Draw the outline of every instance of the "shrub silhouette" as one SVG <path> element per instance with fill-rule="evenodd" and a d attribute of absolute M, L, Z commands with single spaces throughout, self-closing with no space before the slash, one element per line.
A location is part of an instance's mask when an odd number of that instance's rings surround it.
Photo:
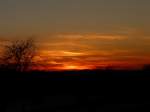
<path fill-rule="evenodd" d="M 22 72 L 23 71 L 27 71 L 32 65 L 33 59 L 35 55 L 35 48 L 36 50 L 35 44 L 33 39 L 29 39 L 25 40 L 20 40 L 13 42 L 10 43 L 12 44 L 5 46 L 3 56 L 2 58 L 3 62 L 3 67 L 5 67 L 5 69 L 9 69 Z"/>

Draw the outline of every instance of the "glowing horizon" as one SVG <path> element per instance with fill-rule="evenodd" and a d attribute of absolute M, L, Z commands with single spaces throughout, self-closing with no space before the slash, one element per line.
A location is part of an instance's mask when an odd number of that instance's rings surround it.
<path fill-rule="evenodd" d="M 149 41 L 149 37 L 145 37 L 137 39 L 136 43 L 140 45 L 135 48 L 130 47 L 131 45 L 135 43 L 133 38 L 131 38 L 129 34 L 127 35 L 116 35 L 98 34 L 71 34 L 67 33 L 69 34 L 58 34 L 52 35 L 55 37 L 53 41 L 51 38 L 51 42 L 47 42 L 40 44 L 41 46 L 41 51 L 39 56 L 37 60 L 43 60 L 44 63 L 45 61 L 45 65 L 50 66 L 46 68 L 50 70 L 52 69 L 57 70 L 67 70 L 67 66 L 68 66 L 68 70 L 73 69 L 73 70 L 88 69 L 97 69 L 95 68 L 103 69 L 109 67 L 111 67 L 115 69 L 137 69 L 141 68 L 145 65 L 150 63 L 150 54 L 147 48 L 146 48 L 148 44 L 147 44 L 150 40 Z M 123 41 L 125 45 L 122 46 L 120 43 L 122 43 Z M 97 42 L 102 45 L 98 45 L 94 43 Z M 117 46 L 116 48 L 116 44 L 118 44 Z M 105 43 L 106 45 L 103 44 Z"/>
<path fill-rule="evenodd" d="M 21 40 L 26 38 L 31 37 L 35 38 L 36 44 L 38 47 L 38 54 L 34 59 L 38 66 L 37 68 L 44 70 L 67 70 L 74 69 L 72 70 L 87 69 L 94 69 L 98 68 L 101 69 L 105 68 L 110 67 L 117 69 L 138 69 L 146 64 L 150 64 L 150 26 L 149 22 L 150 18 L 149 11 L 150 13 L 150 1 L 146 0 L 137 1 L 133 0 L 60 0 L 29 0 L 24 1 L 16 0 L 4 0 L 0 2 L 0 17 L 0 53 L 1 53 L 3 46 L 14 40 L 19 39 Z"/>

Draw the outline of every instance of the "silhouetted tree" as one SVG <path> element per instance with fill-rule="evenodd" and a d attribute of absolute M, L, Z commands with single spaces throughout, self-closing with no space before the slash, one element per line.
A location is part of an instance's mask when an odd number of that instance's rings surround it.
<path fill-rule="evenodd" d="M 26 71 L 31 67 L 33 60 L 33 59 L 35 55 L 35 44 L 33 39 L 29 39 L 25 40 L 20 40 L 13 42 L 10 43 L 12 44 L 5 46 L 4 51 L 3 58 L 2 56 L 3 63 L 6 69 L 12 69 L 16 71 Z"/>

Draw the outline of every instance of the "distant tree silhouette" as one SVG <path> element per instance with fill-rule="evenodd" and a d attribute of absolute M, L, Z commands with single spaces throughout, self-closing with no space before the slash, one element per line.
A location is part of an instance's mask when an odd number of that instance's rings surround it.
<path fill-rule="evenodd" d="M 147 64 L 143 66 L 143 70 L 145 70 L 150 71 L 150 64 Z"/>
<path fill-rule="evenodd" d="M 35 44 L 33 39 L 29 39 L 25 40 L 20 40 L 12 42 L 11 43 L 10 45 L 5 46 L 2 58 L 3 62 L 3 67 L 4 65 L 5 69 L 11 69 L 17 71 L 26 71 L 31 67 L 33 60 L 33 59 L 35 55 L 35 51 L 36 49 Z"/>

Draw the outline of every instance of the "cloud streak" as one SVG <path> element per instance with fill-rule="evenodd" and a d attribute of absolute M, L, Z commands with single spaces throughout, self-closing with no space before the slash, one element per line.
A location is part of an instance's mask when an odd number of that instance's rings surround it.
<path fill-rule="evenodd" d="M 65 66 L 71 67 L 79 66 L 83 68 L 103 68 L 108 66 L 121 67 L 125 67 L 129 66 L 130 69 L 132 67 L 130 66 L 137 67 L 142 66 L 145 64 L 149 64 L 150 62 L 150 51 L 149 53 L 150 46 L 149 41 L 150 43 L 150 33 L 141 31 L 140 33 L 137 31 L 133 31 L 125 34 L 111 34 L 89 33 L 64 33 L 52 34 L 46 37 L 42 37 L 44 38 L 41 42 L 40 37 L 38 42 L 37 40 L 37 44 L 39 47 L 39 53 L 35 60 L 41 66 L 47 66 L 47 69 L 62 68 Z M 8 42 L 3 40 L 1 43 L 5 44 Z"/>
<path fill-rule="evenodd" d="M 149 60 L 150 52 L 147 50 L 150 48 L 149 41 L 149 35 L 140 33 L 140 38 L 138 32 L 132 32 L 134 33 L 129 32 L 128 34 L 100 34 L 96 33 L 78 34 L 70 34 L 68 33 L 64 34 L 60 34 L 50 35 L 52 36 L 46 39 L 50 39 L 50 41 L 43 44 L 43 49 L 44 47 L 45 45 L 45 51 L 43 50 L 43 57 L 49 57 L 48 60 L 52 60 L 49 62 L 54 62 L 50 64 L 58 63 L 60 64 L 77 65 L 81 65 L 93 67 L 102 67 L 111 65 L 118 66 L 136 66 L 143 65 L 150 62 Z M 137 62 L 136 60 L 141 60 Z"/>

